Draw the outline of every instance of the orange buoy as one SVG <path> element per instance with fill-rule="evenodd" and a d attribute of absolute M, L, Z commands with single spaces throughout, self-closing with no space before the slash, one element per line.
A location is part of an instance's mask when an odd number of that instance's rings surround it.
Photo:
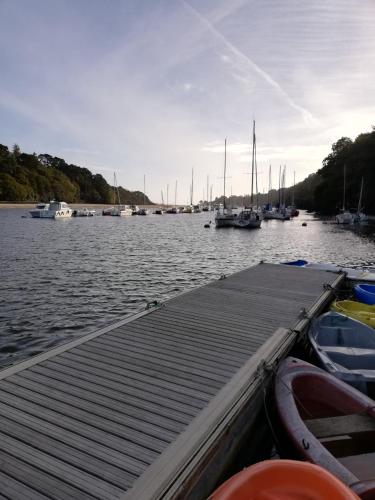
<path fill-rule="evenodd" d="M 359 497 L 337 478 L 321 467 L 310 463 L 290 460 L 269 460 L 255 464 L 235 475 L 224 483 L 210 496 L 208 500 L 328 500 L 359 500 Z"/>

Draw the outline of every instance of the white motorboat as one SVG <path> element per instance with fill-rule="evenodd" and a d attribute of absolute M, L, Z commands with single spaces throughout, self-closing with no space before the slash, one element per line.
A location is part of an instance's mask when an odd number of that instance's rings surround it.
<path fill-rule="evenodd" d="M 34 218 L 42 218 L 47 216 L 45 215 L 48 211 L 49 209 L 49 203 L 38 203 L 34 209 L 33 209 L 29 212 L 33 219 Z"/>
<path fill-rule="evenodd" d="M 240 212 L 238 216 L 234 218 L 232 222 L 232 226 L 239 228 L 250 229 L 257 228 L 261 228 L 261 218 L 258 212 L 254 211 L 251 209 L 245 209 Z"/>
<path fill-rule="evenodd" d="M 29 212 L 33 218 L 51 218 L 49 219 L 67 218 L 72 217 L 73 211 L 68 205 L 68 204 L 64 202 L 60 202 L 53 200 L 48 204 L 38 204 L 36 208 Z M 43 209 L 42 205 L 45 205 Z"/>

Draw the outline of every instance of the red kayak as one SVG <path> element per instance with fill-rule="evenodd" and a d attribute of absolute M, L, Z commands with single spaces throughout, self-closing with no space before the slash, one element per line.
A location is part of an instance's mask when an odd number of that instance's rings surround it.
<path fill-rule="evenodd" d="M 253 465 L 233 476 L 223 484 L 210 496 L 208 500 L 337 500 L 358 500 L 358 496 L 338 479 L 323 468 L 309 463 L 290 460 L 268 460 Z"/>
<path fill-rule="evenodd" d="M 275 396 L 277 409 L 288 439 L 301 458 L 323 467 L 347 484 L 362 498 L 367 500 L 375 499 L 375 402 L 357 390 L 319 368 L 295 358 L 288 358 L 280 364 L 275 383 Z"/>

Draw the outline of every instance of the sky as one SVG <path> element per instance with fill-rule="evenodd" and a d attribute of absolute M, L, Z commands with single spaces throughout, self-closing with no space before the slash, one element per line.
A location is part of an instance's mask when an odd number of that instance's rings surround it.
<path fill-rule="evenodd" d="M 272 186 L 277 188 L 279 165 L 286 165 L 287 185 L 300 181 L 320 168 L 333 143 L 343 136 L 354 138 L 375 125 L 375 0 L 30 0 L 0 0 L 0 143 L 10 146 L 17 142 L 24 152 L 48 153 L 101 174 L 112 184 L 115 172 L 119 184 L 130 190 L 142 190 L 145 175 L 147 195 L 155 202 L 160 202 L 162 189 L 165 201 L 168 186 L 169 200 L 173 200 L 177 180 L 177 203 L 188 204 L 192 167 L 194 171 L 194 202 L 207 197 L 207 179 L 215 197 L 223 192 L 224 139 L 227 138 L 227 193 L 242 195 L 250 192 L 252 124 L 256 120 L 258 184 L 261 191 L 268 191 L 268 165 L 272 165 Z"/>

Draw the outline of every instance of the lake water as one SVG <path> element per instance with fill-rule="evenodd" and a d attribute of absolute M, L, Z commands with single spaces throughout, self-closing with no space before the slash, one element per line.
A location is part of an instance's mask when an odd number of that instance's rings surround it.
<path fill-rule="evenodd" d="M 331 224 L 324 224 L 303 212 L 293 221 L 263 221 L 261 229 L 252 231 L 229 228 L 204 228 L 204 224 L 214 217 L 214 213 L 188 214 L 120 218 L 103 216 L 57 220 L 23 218 L 24 209 L 0 209 L 0 366 L 13 363 L 49 349 L 74 337 L 89 333 L 113 322 L 124 316 L 140 311 L 151 301 L 163 301 L 182 292 L 243 269 L 260 261 L 275 262 L 300 258 L 346 265 L 375 265 L 375 244 L 374 227 L 369 227 L 357 232 Z M 307 221 L 307 227 L 302 227 L 302 221 Z"/>

